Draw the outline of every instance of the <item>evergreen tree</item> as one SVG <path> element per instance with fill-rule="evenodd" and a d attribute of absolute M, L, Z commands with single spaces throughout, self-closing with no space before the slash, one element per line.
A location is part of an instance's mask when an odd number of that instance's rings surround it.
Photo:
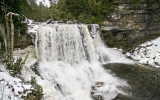
<path fill-rule="evenodd" d="M 50 14 L 51 18 L 53 18 L 55 20 L 60 20 L 64 21 L 69 20 L 78 20 L 78 22 L 83 23 L 90 23 L 88 24 L 96 23 L 101 24 L 104 18 L 106 18 L 106 15 L 113 10 L 114 6 L 114 5 L 112 0 L 111 1 L 101 0 L 59 0 L 58 4 L 56 5 L 52 5 L 51 9 L 50 10 Z"/>

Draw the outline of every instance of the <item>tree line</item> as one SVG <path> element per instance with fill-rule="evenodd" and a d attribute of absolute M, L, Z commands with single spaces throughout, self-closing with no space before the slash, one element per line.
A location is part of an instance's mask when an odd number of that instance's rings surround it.
<path fill-rule="evenodd" d="M 20 23 L 18 23 L 25 19 L 24 18 L 23 16 L 24 16 L 35 21 L 38 21 L 43 22 L 48 20 L 49 19 L 50 19 L 67 22 L 65 21 L 73 21 L 75 20 L 81 23 L 89 23 L 87 24 L 96 23 L 101 24 L 104 19 L 107 18 L 107 15 L 114 10 L 114 1 L 116 0 L 59 0 L 59 2 L 57 3 L 52 3 L 50 8 L 46 7 L 41 3 L 38 6 L 35 1 L 36 0 L 3 0 L 0 2 L 2 6 L 0 10 L 1 17 L 0 15 L 0 23 L 4 23 L 4 17 L 5 13 L 10 12 L 18 13 L 21 17 L 19 18 L 18 19 L 13 17 L 15 26 L 22 28 L 24 32 L 24 26 Z"/>
<path fill-rule="evenodd" d="M 53 4 L 50 9 L 50 17 L 54 20 L 60 20 L 66 22 L 64 21 L 72 20 L 70 21 L 76 20 L 81 23 L 85 23 L 89 24 L 96 23 L 101 24 L 103 20 L 107 17 L 107 13 L 108 14 L 114 10 L 114 0 L 59 0 L 58 4 Z"/>

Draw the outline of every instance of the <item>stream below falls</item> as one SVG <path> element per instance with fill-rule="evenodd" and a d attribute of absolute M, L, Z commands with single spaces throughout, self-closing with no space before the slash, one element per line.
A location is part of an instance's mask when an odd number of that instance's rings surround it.
<path fill-rule="evenodd" d="M 131 87 L 123 90 L 130 92 L 132 94 L 130 95 L 117 94 L 119 95 L 113 100 L 160 100 L 160 70 L 156 68 L 146 67 L 148 66 L 136 65 L 118 64 L 108 64 L 103 66 L 106 67 L 104 68 L 111 70 L 111 72 L 122 79 L 126 80 L 127 82 L 130 86 Z"/>

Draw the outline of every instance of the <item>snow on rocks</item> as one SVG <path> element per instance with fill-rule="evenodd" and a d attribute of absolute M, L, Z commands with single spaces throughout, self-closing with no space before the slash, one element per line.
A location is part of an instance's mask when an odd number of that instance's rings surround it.
<path fill-rule="evenodd" d="M 118 93 L 115 88 L 117 87 L 111 86 L 106 85 L 104 82 L 94 82 L 96 83 L 92 86 L 91 91 L 91 93 L 92 97 L 96 100 L 111 100 L 111 99 L 116 97 Z"/>
<path fill-rule="evenodd" d="M 160 37 L 157 38 L 157 39 L 144 43 L 140 45 L 130 53 L 127 53 L 126 55 L 131 57 L 131 58 L 135 60 L 139 63 L 143 64 L 147 64 L 153 67 L 160 68 Z"/>
<path fill-rule="evenodd" d="M 0 100 L 23 100 L 23 98 L 27 96 L 27 94 L 31 92 L 31 85 L 27 84 L 25 84 L 18 78 L 13 77 L 9 74 L 5 68 L 5 65 L 1 64 L 0 65 L 0 71 L 1 69 L 0 76 Z"/>
<path fill-rule="evenodd" d="M 27 23 L 28 27 L 28 29 L 27 34 L 31 36 L 33 40 L 34 38 L 35 40 L 35 36 L 39 28 L 39 25 L 46 25 L 48 23 L 46 22 L 34 22 L 33 20 L 26 18 L 24 22 L 25 23 Z M 34 44 L 34 39 L 33 42 Z"/>
<path fill-rule="evenodd" d="M 25 18 L 24 22 L 23 20 L 22 23 L 26 23 L 28 26 L 27 34 L 29 35 L 34 39 L 36 32 L 36 28 L 38 24 L 39 23 L 34 22 L 33 20 L 29 19 L 28 18 L 24 16 Z"/>
<path fill-rule="evenodd" d="M 26 18 L 26 22 L 28 25 L 28 29 L 27 34 L 29 34 L 33 39 L 37 31 L 36 30 L 38 25 L 37 24 L 39 23 L 36 23 L 32 20 Z"/>

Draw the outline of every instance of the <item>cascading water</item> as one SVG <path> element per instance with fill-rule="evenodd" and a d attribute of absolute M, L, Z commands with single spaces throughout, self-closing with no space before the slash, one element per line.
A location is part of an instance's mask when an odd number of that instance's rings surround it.
<path fill-rule="evenodd" d="M 101 64 L 111 62 L 129 62 L 122 55 L 121 53 L 109 48 L 106 48 L 101 41 L 99 29 L 98 31 L 99 26 L 95 24 L 91 25 L 85 25 L 69 24 L 71 25 L 63 24 L 51 24 L 47 25 L 39 25 L 37 31 L 35 44 L 37 56 L 38 62 L 39 60 L 39 65 L 37 69 L 40 74 L 40 77 L 46 82 L 43 84 L 41 84 L 45 92 L 47 100 L 94 100 L 91 96 L 91 87 L 97 83 L 103 83 L 103 86 L 97 90 L 100 92 L 95 91 L 93 95 L 103 95 L 104 100 L 108 100 L 112 99 L 116 97 L 117 93 L 122 92 L 118 87 L 121 86 L 126 85 L 126 82 L 115 77 L 110 74 L 102 68 Z"/>

